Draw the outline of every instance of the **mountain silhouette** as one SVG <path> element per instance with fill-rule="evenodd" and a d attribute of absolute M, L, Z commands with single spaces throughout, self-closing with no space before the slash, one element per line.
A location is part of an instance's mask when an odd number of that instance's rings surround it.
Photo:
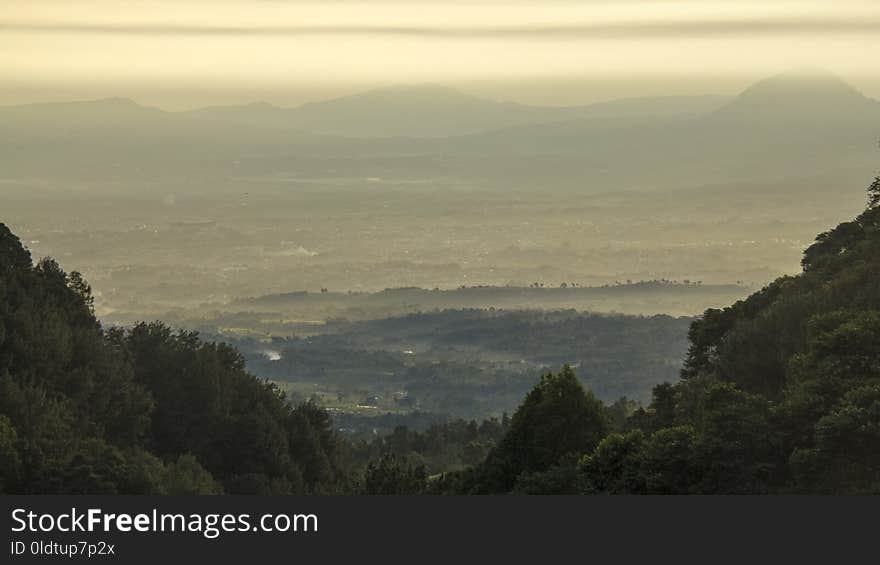
<path fill-rule="evenodd" d="M 188 112 L 166 112 L 124 99 L 0 108 L 0 167 L 9 175 L 109 176 L 120 179 L 136 170 L 138 175 L 268 175 L 289 174 L 357 178 L 399 176 L 411 178 L 458 177 L 507 186 L 539 186 L 586 191 L 673 186 L 700 186 L 724 178 L 730 181 L 817 175 L 834 169 L 871 170 L 880 125 L 880 105 L 832 74 L 788 73 L 760 81 L 732 99 L 709 97 L 638 98 L 576 107 L 537 107 L 489 100 L 434 85 L 386 88 L 287 109 L 264 103 L 209 108 Z"/>
<path fill-rule="evenodd" d="M 800 70 L 770 77 L 751 86 L 745 90 L 733 100 L 718 110 L 717 115 L 734 119 L 781 119 L 820 120 L 860 119 L 873 114 L 880 115 L 880 103 L 867 97 L 835 74 L 818 70 Z"/>
<path fill-rule="evenodd" d="M 295 108 L 282 108 L 264 103 L 206 108 L 190 112 L 190 116 L 222 122 L 280 127 L 338 136 L 370 138 L 396 137 L 436 138 L 464 135 L 516 126 L 563 121 L 583 117 L 670 115 L 708 112 L 721 106 L 728 98 L 719 96 L 678 96 L 623 99 L 600 103 L 571 107 L 532 106 L 481 98 L 447 87 L 429 84 L 381 88 L 323 101 L 307 103 Z"/>

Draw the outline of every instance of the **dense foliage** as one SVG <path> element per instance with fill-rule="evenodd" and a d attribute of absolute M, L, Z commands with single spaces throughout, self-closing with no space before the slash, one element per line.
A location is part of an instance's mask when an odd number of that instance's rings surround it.
<path fill-rule="evenodd" d="M 67 274 L 50 258 L 35 265 L 16 237 L 0 223 L 0 492 L 49 493 L 301 493 L 360 492 L 372 494 L 479 493 L 880 493 L 880 205 L 875 182 L 869 191 L 869 207 L 854 220 L 823 234 L 805 251 L 801 275 L 780 278 L 748 298 L 722 310 L 710 310 L 690 327 L 690 349 L 679 382 L 657 385 L 646 409 L 624 398 L 608 407 L 582 386 L 571 367 L 543 375 L 510 419 L 435 423 L 421 432 L 398 426 L 391 434 L 368 442 L 347 443 L 337 435 L 326 412 L 307 402 L 296 407 L 274 386 L 247 373 L 243 357 L 231 346 L 201 341 L 195 333 L 173 331 L 160 323 L 138 324 L 129 329 L 104 330 L 92 314 L 91 289 L 77 272 Z"/>
<path fill-rule="evenodd" d="M 384 411 L 415 410 L 457 418 L 481 420 L 506 411 L 511 412 L 534 385 L 539 375 L 568 363 L 578 368 L 578 378 L 599 398 L 608 401 L 624 395 L 648 403 L 653 385 L 676 378 L 687 351 L 687 329 L 693 318 L 660 315 L 647 317 L 579 312 L 570 309 L 557 311 L 482 309 L 438 310 L 357 322 L 334 320 L 316 329 L 321 334 L 263 340 L 234 337 L 232 342 L 246 357 L 249 369 L 260 376 L 287 384 L 306 399 L 316 394 L 323 405 L 350 413 L 368 397 L 377 408 Z M 275 358 L 268 358 L 265 351 L 272 350 Z"/>
<path fill-rule="evenodd" d="M 45 493 L 266 493 L 335 492 L 349 489 L 345 472 L 346 447 L 332 429 L 326 413 L 308 404 L 293 408 L 276 388 L 246 373 L 241 355 L 226 345 L 201 342 L 194 333 L 173 332 L 160 323 L 139 324 L 128 330 L 103 330 L 92 313 L 90 289 L 78 273 L 67 274 L 52 260 L 43 260 L 34 267 L 29 253 L 6 227 L 0 223 L 0 469 L 0 492 Z"/>
<path fill-rule="evenodd" d="M 690 328 L 691 347 L 679 383 L 656 386 L 649 407 L 633 411 L 618 430 L 597 439 L 604 429 L 599 408 L 589 401 L 589 394 L 569 386 L 566 401 L 540 402 L 548 383 L 573 381 L 569 370 L 543 379 L 518 410 L 504 439 L 483 463 L 466 472 L 449 473 L 435 483 L 442 492 L 639 493 L 670 494 L 703 493 L 880 493 L 880 222 L 875 181 L 869 192 L 869 208 L 855 219 L 821 235 L 805 252 L 802 275 L 781 278 L 757 293 L 723 310 L 710 310 Z"/>

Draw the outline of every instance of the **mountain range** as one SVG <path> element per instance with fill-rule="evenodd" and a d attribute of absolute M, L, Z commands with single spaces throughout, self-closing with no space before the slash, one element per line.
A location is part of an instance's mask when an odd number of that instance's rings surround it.
<path fill-rule="evenodd" d="M 787 73 L 758 82 L 735 97 L 705 96 L 627 99 L 576 107 L 539 107 L 487 100 L 439 86 L 393 87 L 285 109 L 264 103 L 208 108 L 186 112 L 168 112 L 123 99 L 0 107 L 0 164 L 6 176 L 127 177 L 178 175 L 421 178 L 452 177 L 470 181 L 549 188 L 591 190 L 704 184 L 720 178 L 727 180 L 804 176 L 833 170 L 871 167 L 880 127 L 880 105 L 831 73 Z"/>
<path fill-rule="evenodd" d="M 233 106 L 217 106 L 191 111 L 186 115 L 216 122 L 278 127 L 346 137 L 408 137 L 433 138 L 463 135 L 516 126 L 562 121 L 578 118 L 599 118 L 689 114 L 714 110 L 729 99 L 722 96 L 683 96 L 632 98 L 580 106 L 563 107 L 531 106 L 490 100 L 470 95 L 451 88 L 433 85 L 382 88 L 325 101 L 309 103 L 295 108 L 282 108 L 263 102 Z"/>

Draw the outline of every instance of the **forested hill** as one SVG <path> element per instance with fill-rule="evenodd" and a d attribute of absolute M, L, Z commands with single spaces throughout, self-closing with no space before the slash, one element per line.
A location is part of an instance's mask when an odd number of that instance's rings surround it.
<path fill-rule="evenodd" d="M 368 444 L 346 444 L 332 429 L 328 415 L 310 404 L 293 407 L 275 387 L 246 373 L 241 355 L 228 345 L 201 342 L 194 333 L 173 332 L 161 324 L 139 324 L 128 330 L 104 330 L 92 314 L 90 289 L 78 273 L 66 273 L 51 259 L 35 265 L 17 238 L 0 223 L 0 492 L 47 493 L 508 493 L 880 493 L 880 177 L 869 188 L 869 207 L 855 219 L 820 235 L 804 254 L 802 274 L 778 279 L 759 292 L 723 310 L 710 310 L 691 327 L 689 352 L 680 382 L 656 386 L 649 407 L 637 409 L 623 401 L 607 407 L 581 385 L 570 368 L 543 377 L 509 420 L 442 424 L 420 433 L 402 429 Z"/>
<path fill-rule="evenodd" d="M 160 323 L 138 325 L 128 330 L 103 330 L 91 311 L 91 290 L 78 273 L 65 273 L 53 260 L 43 260 L 34 267 L 30 254 L 6 227 L 0 223 L 0 493 L 158 493 L 163 494 L 336 492 L 347 488 L 342 470 L 346 447 L 332 430 L 326 413 L 308 404 L 293 409 L 275 388 L 246 373 L 242 357 L 230 346 L 200 342 L 193 333 L 173 333 Z"/>
<path fill-rule="evenodd" d="M 855 219 L 819 235 L 814 244 L 807 249 L 802 260 L 803 272 L 797 276 L 780 278 L 760 291 L 724 310 L 710 310 L 692 326 L 689 336 L 691 345 L 684 373 L 685 377 L 711 374 L 722 380 L 734 382 L 748 392 L 761 394 L 775 400 L 781 400 L 792 384 L 793 370 L 790 363 L 795 355 L 807 353 L 828 337 L 819 336 L 851 324 L 862 325 L 880 308 L 880 210 L 872 196 L 873 205 Z"/>
<path fill-rule="evenodd" d="M 636 410 L 622 425 L 614 425 L 592 394 L 581 389 L 571 370 L 545 376 L 510 420 L 508 432 L 483 463 L 464 471 L 448 474 L 426 486 L 438 492 L 640 493 L 880 493 L 880 219 L 880 177 L 869 188 L 869 207 L 855 219 L 820 235 L 805 253 L 801 275 L 780 278 L 759 292 L 723 310 L 710 310 L 690 328 L 691 345 L 681 382 L 656 386 L 649 408 Z"/>

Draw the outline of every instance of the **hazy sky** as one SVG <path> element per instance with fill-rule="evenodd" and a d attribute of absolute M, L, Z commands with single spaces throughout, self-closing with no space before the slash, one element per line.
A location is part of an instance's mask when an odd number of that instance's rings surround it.
<path fill-rule="evenodd" d="M 840 73 L 867 94 L 880 98 L 880 0 L 697 0 L 466 1 L 412 0 L 345 0 L 313 2 L 290 0 L 4 0 L 0 19 L 0 103 L 120 96 L 172 108 L 260 99 L 287 105 L 387 84 L 435 82 L 457 86 L 492 97 L 538 104 L 573 104 L 621 96 L 693 93 L 732 93 L 764 75 L 802 66 L 822 67 Z"/>

